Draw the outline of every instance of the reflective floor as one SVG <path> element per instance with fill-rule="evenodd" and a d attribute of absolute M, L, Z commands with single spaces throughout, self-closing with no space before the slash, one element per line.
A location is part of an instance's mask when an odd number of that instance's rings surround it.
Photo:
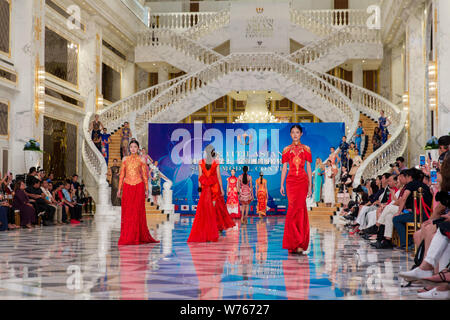
<path fill-rule="evenodd" d="M 311 244 L 306 256 L 288 256 L 287 250 L 281 249 L 284 224 L 284 217 L 250 218 L 247 225 L 239 225 L 222 236 L 218 243 L 186 244 L 192 223 L 193 217 L 173 215 L 170 220 L 156 226 L 150 233 L 161 240 L 160 244 L 117 247 L 120 230 L 118 221 L 112 225 L 87 220 L 82 225 L 38 228 L 31 230 L 0 232 L 0 299 L 262 299 L 266 300 L 279 299 L 416 299 L 417 288 L 402 288 L 403 281 L 397 278 L 398 271 L 409 269 L 413 260 L 401 251 L 372 249 L 365 241 L 339 230 L 325 218 L 311 219 Z"/>

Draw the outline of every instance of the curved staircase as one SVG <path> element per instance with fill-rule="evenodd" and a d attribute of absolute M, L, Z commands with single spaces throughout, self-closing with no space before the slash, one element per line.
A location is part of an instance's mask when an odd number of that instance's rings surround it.
<path fill-rule="evenodd" d="M 359 181 L 361 177 L 371 177 L 381 170 L 385 170 L 394 159 L 406 151 L 406 134 L 404 128 L 406 117 L 405 113 L 389 101 L 370 91 L 322 72 L 341 64 L 343 59 L 358 57 L 357 47 L 370 48 L 361 53 L 367 58 L 374 52 L 377 57 L 382 47 L 379 31 L 360 27 L 360 20 L 349 18 L 343 26 L 335 23 L 344 19 L 317 14 L 308 19 L 296 13 L 291 13 L 291 20 L 323 37 L 290 55 L 284 56 L 272 53 L 231 54 L 225 57 L 197 41 L 225 27 L 229 20 L 226 13 L 221 12 L 216 16 L 212 15 L 207 19 L 183 32 L 178 32 L 168 29 L 153 28 L 139 33 L 136 51 L 136 61 L 147 62 L 153 59 L 164 60 L 187 72 L 186 75 L 144 90 L 118 102 L 99 112 L 101 120 L 106 127 L 117 127 L 129 120 L 132 132 L 141 137 L 145 137 L 148 122 L 177 122 L 209 103 L 233 90 L 274 90 L 317 115 L 325 121 L 345 121 L 347 135 L 351 136 L 356 128 L 357 122 L 361 117 L 368 136 L 368 147 L 365 160 L 356 175 L 355 181 Z M 98 205 L 108 207 L 106 176 L 107 165 L 90 139 L 88 126 L 94 114 L 88 113 L 85 119 L 84 128 L 83 155 L 86 186 L 93 196 Z M 391 130 L 392 135 L 386 144 L 371 154 L 371 138 L 374 122 L 370 119 L 378 119 L 380 109 L 384 111 L 393 124 Z"/>

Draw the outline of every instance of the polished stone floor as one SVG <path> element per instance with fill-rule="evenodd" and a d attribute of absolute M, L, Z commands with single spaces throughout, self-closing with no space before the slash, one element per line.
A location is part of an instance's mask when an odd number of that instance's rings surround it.
<path fill-rule="evenodd" d="M 339 230 L 326 219 L 311 219 L 311 242 L 309 250 L 305 256 L 288 256 L 287 251 L 281 249 L 284 224 L 284 217 L 250 218 L 248 225 L 239 225 L 225 234 L 218 243 L 186 244 L 193 217 L 174 215 L 170 220 L 156 225 L 151 231 L 162 243 L 118 248 L 117 243 L 120 232 L 119 223 L 99 223 L 89 219 L 81 225 L 37 228 L 33 230 L 0 232 L 0 299 L 265 299 L 416 299 L 417 288 L 401 288 L 402 282 L 397 276 L 399 270 L 410 269 L 413 259 L 401 251 L 372 249 L 364 240 Z"/>

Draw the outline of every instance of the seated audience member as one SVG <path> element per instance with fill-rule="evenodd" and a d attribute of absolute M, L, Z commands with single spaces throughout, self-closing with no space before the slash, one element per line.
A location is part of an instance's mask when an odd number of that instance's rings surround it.
<path fill-rule="evenodd" d="M 404 278 L 408 281 L 421 280 L 435 288 L 428 288 L 423 292 L 419 293 L 419 297 L 433 299 L 450 299 L 450 273 L 448 267 L 450 259 L 450 212 L 441 217 L 445 220 L 438 224 L 438 229 L 432 239 L 425 257 L 419 267 L 412 270 L 399 273 L 399 276 Z M 437 267 L 438 272 L 434 275 L 433 271 Z"/>
<path fill-rule="evenodd" d="M 41 215 L 43 216 L 43 222 L 44 226 L 48 226 L 53 225 L 52 221 L 55 213 L 55 208 L 51 207 L 49 201 L 45 199 L 45 195 L 40 187 L 40 180 L 35 179 L 31 186 L 26 188 L 25 191 L 28 197 L 34 200 L 33 204 L 35 208 L 36 212 L 38 212 L 38 216 Z"/>
<path fill-rule="evenodd" d="M 37 172 L 36 167 L 31 167 L 29 170 L 29 172 L 26 178 L 26 186 L 29 187 L 33 185 L 35 178 L 36 180 Z"/>
<path fill-rule="evenodd" d="M 13 208 L 20 211 L 20 218 L 21 226 L 30 229 L 34 228 L 32 225 L 36 223 L 36 215 L 35 210 L 33 206 L 29 201 L 29 199 L 25 192 L 26 185 L 23 181 L 16 182 L 14 191 Z"/>
<path fill-rule="evenodd" d="M 348 172 L 346 167 L 342 167 L 342 170 L 340 178 L 340 185 L 339 190 L 341 193 L 344 189 L 348 189 L 348 187 L 351 187 L 352 181 L 350 176 Z"/>
<path fill-rule="evenodd" d="M 8 201 L 6 197 L 8 196 L 0 194 L 0 209 L 2 217 L 2 225 L 0 225 L 0 230 L 4 230 L 8 229 L 11 230 L 16 229 L 21 227 L 15 225 L 14 220 L 15 222 L 14 210 L 11 205 Z"/>
<path fill-rule="evenodd" d="M 45 198 L 49 205 L 55 209 L 55 215 L 54 213 L 53 223 L 56 224 L 62 224 L 62 206 L 58 205 L 57 201 L 55 199 L 52 194 L 52 184 L 47 182 L 45 179 L 42 183 L 41 189 L 44 194 L 45 194 Z"/>
<path fill-rule="evenodd" d="M 64 202 L 66 201 L 64 195 L 62 191 L 64 188 L 65 184 L 63 183 L 57 183 L 55 186 L 55 191 L 54 189 L 53 194 L 54 198 L 58 204 L 62 209 L 62 215 L 61 219 L 62 223 L 71 223 L 68 219 L 69 215 L 69 206 Z"/>
<path fill-rule="evenodd" d="M 381 206 L 377 214 L 377 224 L 378 230 L 376 239 L 377 239 L 376 243 L 372 244 L 375 248 L 380 249 L 389 249 L 393 248 L 392 244 L 393 226 L 393 217 L 398 211 L 399 200 L 403 194 L 405 190 L 404 186 L 406 177 L 405 176 L 405 172 L 403 172 L 398 176 L 392 175 L 389 179 L 390 196 L 387 205 Z"/>
<path fill-rule="evenodd" d="M 450 141 L 450 135 L 445 135 L 447 136 L 443 136 L 438 139 L 439 150 L 439 154 L 438 167 L 440 167 L 445 159 L 449 153 Z"/>
<path fill-rule="evenodd" d="M 66 206 L 67 206 L 70 213 L 71 218 L 70 223 L 75 224 L 79 224 L 81 219 L 81 207 L 77 205 L 77 203 L 73 200 L 74 192 L 74 191 L 71 185 L 71 183 L 68 179 L 65 184 L 63 189 L 62 190 L 64 197 L 64 202 Z"/>
<path fill-rule="evenodd" d="M 376 233 L 377 229 L 375 226 L 376 224 L 376 213 L 378 208 L 383 204 L 387 203 L 389 199 L 390 191 L 388 184 L 390 177 L 390 173 L 386 173 L 381 176 L 381 187 L 376 194 L 375 193 L 368 205 L 364 206 L 361 210 L 358 216 L 357 221 L 360 230 L 366 230 L 366 234 L 371 234 Z"/>
<path fill-rule="evenodd" d="M 46 180 L 47 182 L 52 183 L 53 183 L 54 178 L 54 174 L 52 173 L 50 173 Z"/>
<path fill-rule="evenodd" d="M 401 245 L 402 249 L 406 247 L 406 222 L 414 222 L 414 217 L 413 213 L 414 203 L 413 193 L 421 188 L 423 189 L 423 198 L 426 205 L 431 209 L 432 203 L 432 195 L 429 187 L 422 182 L 423 178 L 423 174 L 419 169 L 412 168 L 405 171 L 405 190 L 399 202 L 399 208 L 393 219 L 394 226 L 399 235 Z M 424 208 L 422 217 L 425 222 L 428 218 Z"/>

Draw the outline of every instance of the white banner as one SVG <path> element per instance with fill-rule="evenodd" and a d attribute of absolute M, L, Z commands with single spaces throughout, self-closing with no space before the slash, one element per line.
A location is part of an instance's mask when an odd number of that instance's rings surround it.
<path fill-rule="evenodd" d="M 242 52 L 266 52 L 289 53 L 289 38 L 288 34 L 290 25 L 289 2 L 281 0 L 267 1 L 257 1 L 245 2 L 231 1 L 230 31 L 231 36 L 230 41 L 230 49 L 231 53 Z"/>

